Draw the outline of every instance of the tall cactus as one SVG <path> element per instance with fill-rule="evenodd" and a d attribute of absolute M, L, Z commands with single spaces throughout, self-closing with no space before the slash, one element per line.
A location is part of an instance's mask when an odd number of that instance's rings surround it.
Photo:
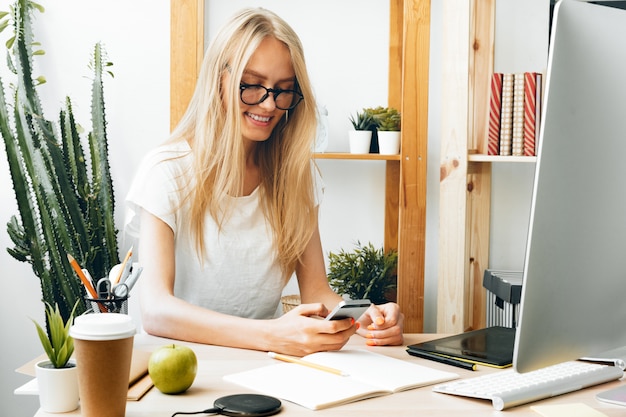
<path fill-rule="evenodd" d="M 30 263 L 35 274 L 40 279 L 43 301 L 53 305 L 58 304 L 64 319 L 68 318 L 77 299 L 82 299 L 76 314 L 82 313 L 86 308 L 84 287 L 68 262 L 67 254 L 71 254 L 95 278 L 105 276 L 112 266 L 119 263 L 117 232 L 114 222 L 114 203 L 113 186 L 109 168 L 102 76 L 105 65 L 100 44 L 95 45 L 92 65 L 93 73 L 91 113 L 92 131 L 87 136 L 90 158 L 86 158 L 69 96 L 60 112 L 57 125 L 44 117 L 36 87 L 45 80 L 41 77 L 34 79 L 32 73 L 33 57 L 42 53 L 34 41 L 32 19 L 35 11 L 43 12 L 43 7 L 29 0 L 16 0 L 10 11 L 0 15 L 0 31 L 12 23 L 14 27 L 14 37 L 6 43 L 8 48 L 7 65 L 17 78 L 11 84 L 12 106 L 6 99 L 4 86 L 0 78 L 0 129 L 4 142 L 20 217 L 12 216 L 6 229 L 15 247 L 6 249 L 16 260 Z"/>

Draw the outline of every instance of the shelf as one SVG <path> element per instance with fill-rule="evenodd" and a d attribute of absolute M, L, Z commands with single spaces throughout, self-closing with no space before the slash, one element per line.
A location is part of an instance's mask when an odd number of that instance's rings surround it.
<path fill-rule="evenodd" d="M 496 155 L 474 154 L 468 154 L 468 162 L 512 162 L 519 163 L 517 162 L 526 163 L 532 163 L 536 162 L 537 158 L 536 156 L 502 156 Z"/>
<path fill-rule="evenodd" d="M 400 155 L 385 155 L 370 153 L 372 154 L 355 154 L 343 152 L 328 152 L 324 153 L 314 153 L 314 159 L 332 159 L 355 160 L 376 160 L 399 161 L 400 159 Z"/>

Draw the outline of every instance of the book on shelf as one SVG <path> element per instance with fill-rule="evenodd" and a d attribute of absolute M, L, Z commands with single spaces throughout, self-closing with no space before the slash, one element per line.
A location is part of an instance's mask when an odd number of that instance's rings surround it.
<path fill-rule="evenodd" d="M 513 112 L 512 116 L 513 120 L 512 125 L 512 142 L 511 155 L 518 156 L 523 155 L 524 149 L 524 115 L 525 107 L 524 109 L 525 82 L 524 84 L 525 77 L 524 73 L 517 73 L 513 75 Z"/>
<path fill-rule="evenodd" d="M 493 73 L 491 77 L 489 96 L 489 114 L 487 134 L 487 155 L 516 156 L 535 156 L 541 115 L 542 74 L 537 72 L 525 72 L 523 73 Z"/>
<path fill-rule="evenodd" d="M 502 87 L 503 73 L 493 73 L 491 78 L 490 87 L 489 115 L 488 124 L 488 155 L 499 155 L 500 136 L 501 118 L 501 112 Z"/>
<path fill-rule="evenodd" d="M 537 151 L 537 141 L 540 130 L 542 86 L 542 74 L 537 72 L 530 72 L 529 77 L 532 88 L 529 94 L 535 93 L 535 97 L 532 103 L 535 107 L 529 109 L 530 115 L 534 114 L 534 118 L 528 118 L 535 123 L 534 130 L 528 140 L 528 144 L 525 148 L 525 155 L 530 156 L 535 156 Z"/>
<path fill-rule="evenodd" d="M 513 100 L 514 74 L 506 73 L 503 76 L 502 98 L 501 103 L 501 118 L 500 141 L 500 145 L 499 147 L 501 156 L 507 156 L 511 155 L 512 147 L 513 114 Z"/>
<path fill-rule="evenodd" d="M 458 378 L 457 374 L 439 370 L 365 350 L 348 349 L 338 351 L 320 352 L 304 356 L 302 360 L 319 365 L 336 369 L 345 372 L 345 376 L 336 374 L 295 363 L 279 363 L 224 376 L 224 380 L 264 394 L 273 396 L 295 403 L 312 410 L 317 410 L 365 399 L 391 394 Z"/>

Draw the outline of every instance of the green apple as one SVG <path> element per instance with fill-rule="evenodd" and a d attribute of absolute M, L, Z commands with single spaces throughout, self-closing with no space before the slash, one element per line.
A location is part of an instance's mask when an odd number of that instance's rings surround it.
<path fill-rule="evenodd" d="M 163 346 L 153 352 L 149 359 L 148 368 L 149 374 L 155 386 L 162 392 L 168 394 L 178 394 L 184 392 L 191 386 L 195 379 L 197 372 L 197 358 L 193 350 L 186 346 L 173 344 Z"/>

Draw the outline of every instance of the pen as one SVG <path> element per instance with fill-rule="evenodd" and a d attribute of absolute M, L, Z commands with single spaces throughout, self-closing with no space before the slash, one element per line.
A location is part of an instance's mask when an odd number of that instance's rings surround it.
<path fill-rule="evenodd" d="M 348 374 L 340 370 L 326 366 L 320 365 L 297 358 L 280 354 L 273 352 L 268 352 L 268 355 L 273 358 L 279 360 L 305 366 L 323 371 L 332 373 L 336 375 L 344 376 L 348 376 Z"/>
<path fill-rule="evenodd" d="M 124 283 L 128 287 L 128 291 L 130 292 L 137 281 L 143 270 L 143 266 L 136 266 L 138 267 L 133 267 L 133 271 L 129 277 Z"/>
<path fill-rule="evenodd" d="M 122 277 L 126 275 L 128 272 L 126 265 L 128 264 L 128 270 L 130 267 L 130 263 L 129 265 L 128 262 L 132 255 L 133 249 L 132 245 L 131 247 L 128 251 L 121 265 L 118 275 L 114 281 L 111 283 L 114 285 L 120 283 Z"/>
<path fill-rule="evenodd" d="M 427 352 L 423 351 L 419 351 L 411 350 L 409 353 L 412 355 L 426 359 L 432 360 L 441 363 L 449 365 L 458 367 L 464 369 L 474 371 L 476 370 L 476 365 L 473 363 L 461 360 L 456 359 L 449 357 Z"/>

